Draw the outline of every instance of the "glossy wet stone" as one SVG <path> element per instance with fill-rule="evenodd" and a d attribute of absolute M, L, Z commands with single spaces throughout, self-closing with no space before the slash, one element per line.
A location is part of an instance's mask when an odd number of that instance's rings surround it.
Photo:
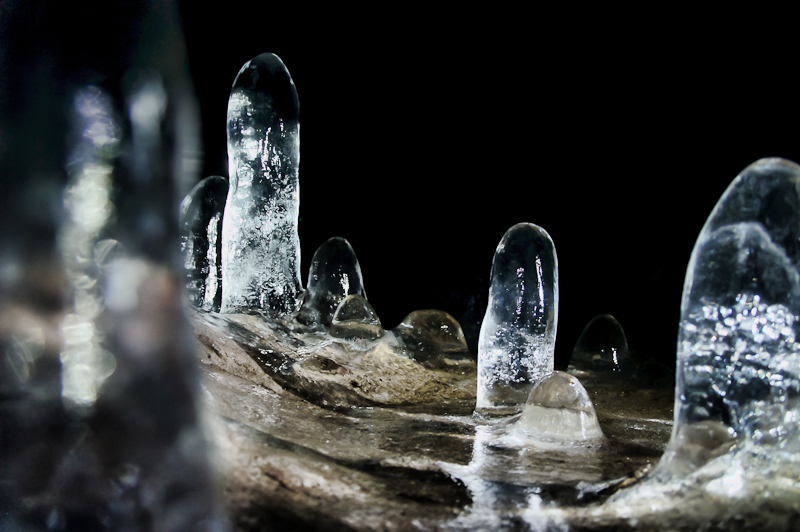
<path fill-rule="evenodd" d="M 400 528 L 478 529 L 486 524 L 481 516 L 496 515 L 504 529 L 526 529 L 526 503 L 534 492 L 546 503 L 578 508 L 604 499 L 658 460 L 671 431 L 672 390 L 631 390 L 586 386 L 607 439 L 603 446 L 576 458 L 572 453 L 547 451 L 523 445 L 507 436 L 515 417 L 487 422 L 473 415 L 476 375 L 457 375 L 427 368 L 403 356 L 401 347 L 385 340 L 365 353 L 316 335 L 292 331 L 290 323 L 247 316 L 198 314 L 194 323 L 203 347 L 206 399 L 222 420 L 215 437 L 226 469 L 227 502 L 236 522 L 246 530 L 258 530 L 254 517 L 280 519 L 322 529 L 377 530 L 391 523 Z"/>

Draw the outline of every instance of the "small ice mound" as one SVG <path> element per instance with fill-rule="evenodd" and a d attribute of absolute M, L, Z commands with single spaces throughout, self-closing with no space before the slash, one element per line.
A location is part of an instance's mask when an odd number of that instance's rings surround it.
<path fill-rule="evenodd" d="M 570 361 L 570 366 L 582 371 L 613 371 L 618 372 L 630 368 L 631 362 L 626 336 L 618 320 L 610 314 L 603 314 L 595 317 L 587 324 L 575 346 Z"/>
<path fill-rule="evenodd" d="M 461 326 L 455 318 L 445 311 L 439 310 L 417 310 L 407 315 L 399 325 L 392 331 L 405 348 L 409 351 L 413 359 L 422 364 L 432 367 L 453 367 L 472 361 Z"/>
<path fill-rule="evenodd" d="M 598 422 L 595 410 L 586 390 L 577 378 L 565 372 L 555 371 L 534 386 L 527 400 L 520 418 L 516 424 L 515 431 L 520 435 L 544 444 L 597 446 L 602 443 L 604 437 Z"/>
<path fill-rule="evenodd" d="M 307 288 L 300 311 L 297 316 L 297 321 L 306 325 L 321 324 L 330 327 L 335 310 L 341 301 L 351 294 L 358 294 L 366 298 L 363 283 L 363 278 L 358 260 L 352 247 L 346 239 L 339 237 L 332 237 L 323 243 L 316 251 L 312 259 L 309 271 Z"/>
<path fill-rule="evenodd" d="M 367 339 L 372 340 L 382 337 L 385 332 L 377 315 L 368 301 L 362 296 L 358 294 L 352 294 L 344 299 L 335 310 L 329 333 L 333 337 L 345 339 Z"/>
<path fill-rule="evenodd" d="M 736 432 L 730 427 L 718 421 L 707 420 L 699 422 L 690 423 L 679 426 L 660 462 L 658 469 L 655 473 L 657 477 L 666 475 L 680 478 L 685 477 L 714 459 L 730 452 L 737 440 Z"/>

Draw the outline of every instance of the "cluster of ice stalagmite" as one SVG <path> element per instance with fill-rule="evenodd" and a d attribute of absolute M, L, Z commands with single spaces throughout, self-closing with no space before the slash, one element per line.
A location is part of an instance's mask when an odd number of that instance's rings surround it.
<path fill-rule="evenodd" d="M 228 105 L 227 127 L 229 167 L 229 191 L 224 213 L 222 237 L 222 312 L 260 311 L 269 314 L 287 314 L 297 311 L 302 289 L 300 274 L 300 250 L 298 233 L 299 193 L 299 102 L 294 83 L 284 64 L 276 55 L 267 53 L 257 56 L 244 65 L 234 81 Z"/>
<path fill-rule="evenodd" d="M 521 223 L 509 228 L 497 248 L 492 264 L 488 307 L 481 327 L 478 349 L 478 375 L 477 410 L 488 411 L 518 410 L 527 398 L 533 385 L 553 371 L 558 311 L 558 264 L 554 244 L 548 233 L 540 227 L 529 223 Z"/>
<path fill-rule="evenodd" d="M 769 453 L 773 462 L 795 462 L 788 457 L 800 451 L 800 345 L 797 341 L 798 316 L 800 312 L 800 239 L 800 166 L 781 159 L 762 159 L 745 169 L 731 184 L 713 210 L 699 236 L 689 263 L 683 294 L 678 349 L 674 435 L 660 465 L 661 472 L 686 473 L 704 464 L 696 459 L 698 447 L 709 459 L 732 446 L 729 440 L 734 439 L 738 457 L 746 462 L 756 455 Z"/>
<path fill-rule="evenodd" d="M 748 168 L 725 193 L 703 229 L 691 259 L 684 292 L 679 346 L 674 436 L 658 470 L 661 478 L 690 473 L 712 459 L 758 445 L 795 453 L 799 446 L 796 425 L 800 415 L 800 349 L 796 339 L 797 316 L 800 309 L 799 247 L 796 236 L 799 224 L 798 167 L 782 160 L 763 160 Z M 340 237 L 329 239 L 315 253 L 301 307 L 297 229 L 298 106 L 296 92 L 286 69 L 276 56 L 264 53 L 244 66 L 234 85 L 229 106 L 229 143 L 231 180 L 222 229 L 222 312 L 258 311 L 293 316 L 304 326 L 324 328 L 331 337 L 359 342 L 376 340 L 387 334 L 365 295 L 360 267 L 350 244 Z M 481 329 L 478 352 L 477 412 L 499 414 L 523 411 L 514 431 L 538 443 L 599 443 L 604 440 L 590 399 L 575 376 L 553 371 L 553 355 L 558 317 L 558 262 L 552 239 L 543 228 L 524 222 L 509 229 L 498 246 L 492 265 L 489 303 Z M 470 359 L 459 324 L 443 310 L 414 311 L 390 333 L 397 350 L 431 369 L 443 368 Z M 632 365 L 624 332 L 615 317 L 601 314 L 589 322 L 574 349 L 571 369 L 590 372 L 623 371 Z M 214 207 L 198 226 L 210 270 L 212 229 L 220 208 Z M 213 275 L 204 277 L 194 297 L 205 306 L 215 288 Z M 205 270 L 195 262 L 189 268 Z"/>

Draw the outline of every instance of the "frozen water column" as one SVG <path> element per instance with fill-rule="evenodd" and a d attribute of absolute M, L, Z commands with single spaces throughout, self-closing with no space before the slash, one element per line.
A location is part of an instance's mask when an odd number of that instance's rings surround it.
<path fill-rule="evenodd" d="M 274 54 L 266 53 L 256 57 L 244 65 L 234 81 L 228 105 L 227 126 L 229 169 L 229 190 L 224 213 L 222 237 L 222 312 L 262 311 L 274 315 L 296 312 L 302 287 L 300 272 L 300 252 L 298 232 L 299 192 L 299 102 L 294 83 L 283 62 Z"/>
<path fill-rule="evenodd" d="M 553 371 L 558 309 L 558 267 L 555 247 L 548 233 L 540 227 L 529 223 L 520 223 L 510 228 L 499 243 L 492 264 L 488 307 L 480 331 L 478 350 L 478 384 L 476 409 L 482 412 L 502 414 L 521 410 L 533 385 Z"/>
<path fill-rule="evenodd" d="M 800 280 L 797 272 L 800 259 L 800 166 L 782 159 L 762 159 L 746 168 L 729 186 L 711 213 L 696 242 L 687 270 L 683 293 L 678 345 L 674 434 L 660 466 L 679 475 L 703 464 L 686 458 L 697 455 L 695 447 L 700 446 L 714 456 L 718 438 L 698 437 L 704 434 L 728 434 L 739 439 L 745 448 L 754 445 L 772 447 L 773 459 L 788 449 L 800 453 L 800 436 L 797 422 L 800 417 L 800 346 L 796 341 L 800 300 Z"/>

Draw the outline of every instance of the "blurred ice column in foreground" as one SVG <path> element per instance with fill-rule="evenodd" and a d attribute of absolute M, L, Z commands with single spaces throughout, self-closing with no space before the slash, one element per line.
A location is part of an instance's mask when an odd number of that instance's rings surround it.
<path fill-rule="evenodd" d="M 283 62 L 274 54 L 266 53 L 256 57 L 245 64 L 235 79 L 228 104 L 227 127 L 229 167 L 229 191 L 224 214 L 222 268 L 223 282 L 222 313 L 261 311 L 275 315 L 296 312 L 302 289 L 300 274 L 300 252 L 298 230 L 299 196 L 299 102 L 294 83 Z"/>
<path fill-rule="evenodd" d="M 180 210 L 181 248 L 183 253 L 186 276 L 186 284 L 189 300 L 192 305 L 203 310 L 219 312 L 221 305 L 221 281 L 222 217 L 228 190 L 227 180 L 220 176 L 210 176 L 198 183 L 181 203 Z"/>
<path fill-rule="evenodd" d="M 730 450 L 734 437 L 742 459 L 751 460 L 749 453 L 767 456 L 773 464 L 789 461 L 800 452 L 800 345 L 797 341 L 800 307 L 800 166 L 782 159 L 762 159 L 746 168 L 730 185 L 715 207 L 698 237 L 688 266 L 683 295 L 678 348 L 674 435 L 658 469 L 678 475 L 689 473 L 711 459 Z"/>
<path fill-rule="evenodd" d="M 518 411 L 525 402 L 533 385 L 553 371 L 558 309 L 558 267 L 555 247 L 548 233 L 540 227 L 529 223 L 520 223 L 510 228 L 503 237 L 493 259 L 488 307 L 481 327 L 478 350 L 478 384 L 476 409 L 480 412 L 501 414 Z"/>
<path fill-rule="evenodd" d="M 0 136 L 12 149 L 0 145 L 3 208 L 0 217 L 0 530 L 218 530 L 223 526 L 196 397 L 199 389 L 192 331 L 185 320 L 177 258 L 177 201 L 190 179 L 197 139 L 195 106 L 174 4 L 161 0 L 100 4 L 71 3 L 67 5 L 35 1 L 4 4 L 0 29 Z"/>

